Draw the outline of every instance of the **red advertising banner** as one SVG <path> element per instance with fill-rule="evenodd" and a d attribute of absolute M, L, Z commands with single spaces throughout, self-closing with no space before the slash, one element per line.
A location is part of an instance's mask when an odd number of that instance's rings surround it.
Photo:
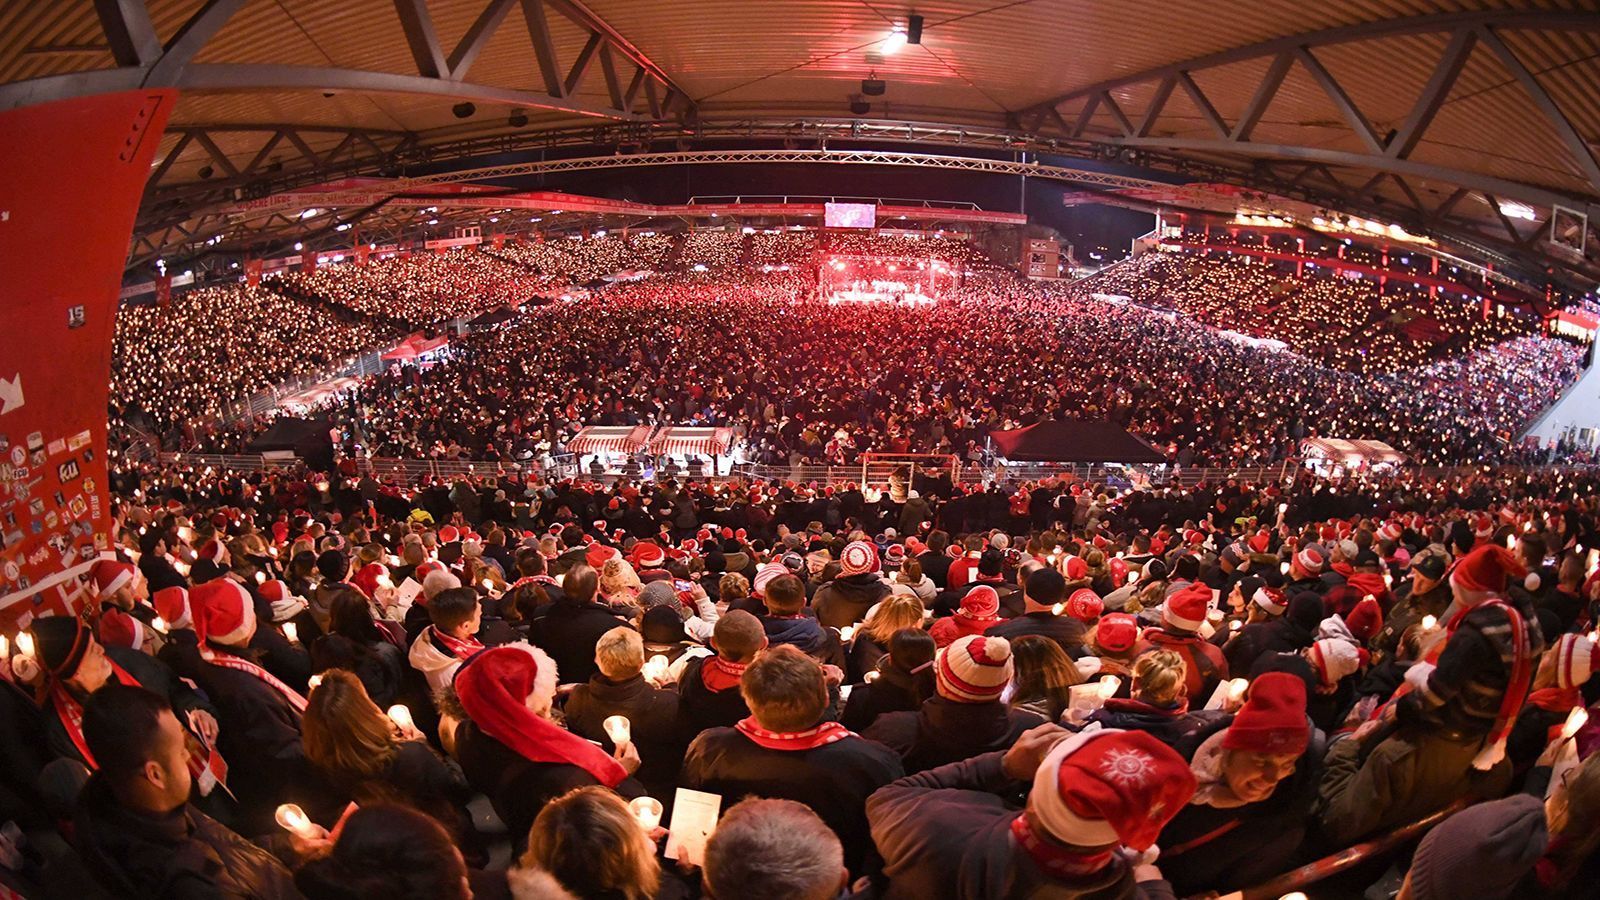
<path fill-rule="evenodd" d="M 0 283 L 6 284 L 7 300 L 0 303 L 0 630 L 10 633 L 39 616 L 75 612 L 81 595 L 83 573 L 111 543 L 107 477 L 107 406 L 114 317 L 133 221 L 176 92 L 149 90 L 63 101 L 0 112 L 0 191 L 7 215 L 0 217 Z M 93 216 L 71 216 L 63 210 L 95 209 Z"/>
<path fill-rule="evenodd" d="M 365 244 L 357 244 L 354 249 L 355 264 L 364 266 L 368 261 L 370 250 L 369 245 Z"/>
<path fill-rule="evenodd" d="M 261 280 L 263 269 L 263 261 L 259 259 L 249 259 L 244 262 L 245 278 L 246 284 L 252 287 L 258 286 Z"/>
<path fill-rule="evenodd" d="M 161 273 L 155 280 L 157 306 L 164 309 L 170 306 L 173 279 L 171 275 Z"/>
<path fill-rule="evenodd" d="M 492 237 L 493 247 L 497 252 L 503 249 L 505 242 L 505 235 L 501 233 L 497 233 Z"/>

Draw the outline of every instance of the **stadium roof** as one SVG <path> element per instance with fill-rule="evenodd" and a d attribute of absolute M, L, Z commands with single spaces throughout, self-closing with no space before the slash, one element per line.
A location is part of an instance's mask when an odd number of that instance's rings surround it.
<path fill-rule="evenodd" d="M 1296 0 L 1121 2 L 1078 0 L 941 0 L 903 5 L 865 0 L 58 0 L 5 5 L 0 16 L 0 108 L 110 90 L 176 85 L 181 96 L 162 146 L 140 227 L 155 251 L 227 232 L 223 203 L 352 175 L 399 174 L 518 159 L 728 146 L 732 140 L 811 149 L 887 144 L 1015 160 L 1020 150 L 1113 164 L 1258 189 L 1264 206 L 1278 195 L 1435 234 L 1534 266 L 1586 268 L 1600 247 L 1581 215 L 1599 212 L 1600 16 L 1591 3 L 1368 1 L 1310 5 Z M 921 25 L 920 41 L 886 53 L 889 34 Z M 883 81 L 883 94 L 862 94 L 868 77 Z M 1551 225 L 1557 205 L 1579 214 Z"/>

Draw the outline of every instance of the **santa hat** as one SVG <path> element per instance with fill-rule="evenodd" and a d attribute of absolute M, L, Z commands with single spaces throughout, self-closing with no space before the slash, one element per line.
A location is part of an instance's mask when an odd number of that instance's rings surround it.
<path fill-rule="evenodd" d="M 1134 647 L 1139 635 L 1139 628 L 1136 617 L 1126 613 L 1112 613 L 1102 617 L 1096 626 L 1094 641 L 1097 647 L 1107 653 L 1122 654 L 1129 652 Z"/>
<path fill-rule="evenodd" d="M 969 635 L 957 640 L 939 652 L 935 665 L 936 689 L 939 695 L 950 701 L 961 703 L 980 703 L 998 700 L 1012 676 L 1013 667 L 1010 646 L 1004 638 Z"/>
<path fill-rule="evenodd" d="M 1252 553 L 1261 554 L 1267 553 L 1270 546 L 1270 533 L 1265 530 L 1258 531 L 1248 539 L 1248 547 Z"/>
<path fill-rule="evenodd" d="M 927 549 L 925 544 L 920 539 L 915 536 L 911 536 L 905 540 L 904 545 L 907 553 L 911 555 L 915 555 L 919 556 Z"/>
<path fill-rule="evenodd" d="M 700 542 L 693 538 L 686 538 L 679 544 L 682 551 L 688 554 L 697 554 L 700 548 Z"/>
<path fill-rule="evenodd" d="M 159 617 L 165 621 L 170 629 L 184 629 L 192 627 L 193 622 L 188 589 L 181 586 L 173 586 L 156 591 L 152 597 L 152 603 Z"/>
<path fill-rule="evenodd" d="M 1287 609 L 1284 590 L 1266 585 L 1261 585 L 1253 594 L 1251 602 L 1271 616 L 1281 616 Z"/>
<path fill-rule="evenodd" d="M 1101 598 L 1092 590 L 1085 588 L 1074 591 L 1064 604 L 1064 611 L 1068 616 L 1086 623 L 1093 623 L 1099 618 L 1104 609 L 1104 604 Z"/>
<path fill-rule="evenodd" d="M 1108 564 L 1113 580 L 1113 584 L 1120 587 L 1125 582 L 1129 569 L 1128 563 L 1123 558 L 1113 558 Z"/>
<path fill-rule="evenodd" d="M 269 603 L 273 612 L 272 619 L 274 623 L 281 623 L 289 620 L 308 607 L 308 603 L 304 598 L 294 595 L 288 585 L 281 580 L 273 579 L 262 583 L 258 589 L 259 596 Z"/>
<path fill-rule="evenodd" d="M 1586 636 L 1575 634 L 1563 634 L 1557 643 L 1556 676 L 1557 686 L 1563 690 L 1580 687 L 1586 684 L 1596 669 L 1597 657 L 1597 644 Z"/>
<path fill-rule="evenodd" d="M 891 544 L 886 548 L 883 558 L 884 563 L 887 567 L 898 568 L 904 563 L 906 556 L 906 551 L 905 547 L 899 544 Z"/>
<path fill-rule="evenodd" d="M 1146 732 L 1103 729 L 1071 735 L 1052 748 L 1036 772 L 1027 803 L 1041 829 L 1056 841 L 1073 847 L 1092 848 L 1120 844 L 1138 852 L 1152 847 L 1165 824 L 1186 807 L 1198 784 L 1189 766 L 1178 753 Z"/>
<path fill-rule="evenodd" d="M 974 587 L 963 597 L 955 614 L 969 619 L 980 620 L 997 619 L 999 604 L 999 596 L 993 588 L 986 585 L 979 585 Z"/>
<path fill-rule="evenodd" d="M 661 547 L 649 540 L 641 540 L 635 544 L 630 553 L 630 562 L 638 569 L 658 568 L 665 565 L 666 559 L 665 554 Z"/>
<path fill-rule="evenodd" d="M 201 640 L 232 646 L 243 645 L 255 631 L 256 622 L 253 601 L 250 595 L 241 585 L 226 578 L 221 578 L 195 587 L 191 592 L 191 601 L 195 617 L 195 631 Z"/>
<path fill-rule="evenodd" d="M 1498 544 L 1479 545 L 1455 563 L 1449 574 L 1451 584 L 1462 591 L 1486 595 L 1504 593 L 1508 579 L 1512 577 L 1520 578 L 1528 574 L 1524 564 L 1508 549 Z"/>
<path fill-rule="evenodd" d="M 1352 635 L 1360 642 L 1364 644 L 1377 634 L 1382 627 L 1384 618 L 1381 606 L 1371 595 L 1367 595 L 1345 616 L 1346 624 Z"/>
<path fill-rule="evenodd" d="M 454 525 L 447 525 L 438 530 L 438 539 L 440 543 L 448 544 L 459 540 L 460 536 L 459 530 Z"/>
<path fill-rule="evenodd" d="M 1204 533 L 1196 529 L 1186 529 L 1183 533 L 1183 540 L 1185 544 L 1190 545 L 1201 544 L 1205 539 Z"/>
<path fill-rule="evenodd" d="M 98 636 L 101 643 L 106 646 L 123 647 L 135 650 L 142 649 L 146 636 L 145 626 L 135 618 L 119 609 L 111 609 L 101 615 L 98 624 Z"/>
<path fill-rule="evenodd" d="M 873 573 L 879 571 L 879 560 L 876 548 L 870 541 L 858 540 L 847 545 L 841 555 L 841 577 Z"/>
<path fill-rule="evenodd" d="M 136 574 L 135 566 L 112 559 L 98 559 L 91 568 L 90 573 L 96 589 L 96 597 L 103 600 L 111 596 L 124 587 L 132 584 Z"/>
<path fill-rule="evenodd" d="M 1473 534 L 1479 540 L 1486 540 L 1493 536 L 1495 527 L 1493 517 L 1486 512 L 1478 515 L 1473 521 Z"/>
<path fill-rule="evenodd" d="M 1403 533 L 1403 529 L 1400 523 L 1391 519 L 1378 529 L 1377 536 L 1381 539 L 1392 541 L 1399 541 Z"/>
<path fill-rule="evenodd" d="M 765 589 L 770 582 L 779 577 L 791 574 L 789 569 L 782 562 L 772 561 L 761 566 L 757 571 L 752 583 L 752 590 L 755 595 L 761 597 L 765 597 Z"/>
<path fill-rule="evenodd" d="M 1326 562 L 1326 556 L 1322 549 L 1315 545 L 1309 545 L 1295 554 L 1292 561 L 1291 572 L 1298 580 L 1321 573 Z"/>
<path fill-rule="evenodd" d="M 588 566 L 598 571 L 603 568 L 605 562 L 615 556 L 620 556 L 619 551 L 612 547 L 597 542 L 589 545 L 585 555 L 585 561 Z"/>
<path fill-rule="evenodd" d="M 462 586 L 461 582 L 458 577 L 446 569 L 440 567 L 428 572 L 422 579 L 423 597 L 424 603 L 443 591 L 458 588 Z"/>
<path fill-rule="evenodd" d="M 225 565 L 227 561 L 227 551 L 225 545 L 214 538 L 206 541 L 197 552 L 197 559 L 208 560 L 219 566 Z"/>
<path fill-rule="evenodd" d="M 1063 575 L 1066 580 L 1071 581 L 1081 580 L 1088 577 L 1088 566 L 1084 560 L 1076 556 L 1069 556 L 1064 560 L 1063 569 Z"/>
<path fill-rule="evenodd" d="M 1307 656 L 1325 689 L 1334 687 L 1344 678 L 1357 672 L 1366 660 L 1366 651 L 1347 641 L 1335 638 L 1325 638 L 1314 642 L 1307 651 Z"/>
<path fill-rule="evenodd" d="M 1306 713 L 1306 685 L 1302 678 L 1287 672 L 1268 672 L 1258 677 L 1250 686 L 1246 701 L 1226 730 L 1222 745 L 1224 749 L 1275 755 L 1304 752 L 1308 746 L 1310 729 Z"/>
<path fill-rule="evenodd" d="M 1184 632 L 1193 632 L 1198 630 L 1206 619 L 1212 597 L 1211 589 L 1200 582 L 1189 586 L 1168 597 L 1163 607 L 1162 616 L 1163 623 Z"/>
<path fill-rule="evenodd" d="M 356 574 L 352 580 L 352 584 L 357 588 L 369 599 L 374 599 L 381 580 L 388 576 L 388 568 L 381 563 L 373 562 L 362 567 Z"/>

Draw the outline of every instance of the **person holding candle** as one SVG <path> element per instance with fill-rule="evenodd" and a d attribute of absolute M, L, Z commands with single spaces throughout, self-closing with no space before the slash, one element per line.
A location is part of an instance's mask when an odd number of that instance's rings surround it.
<path fill-rule="evenodd" d="M 527 849 L 508 876 L 516 897 L 549 897 L 546 878 L 553 878 L 563 890 L 579 897 L 603 897 L 621 900 L 673 900 L 690 896 L 687 886 L 661 870 L 652 835 L 661 829 L 645 830 L 629 805 L 613 792 L 601 787 L 578 787 L 551 801 L 540 811 L 527 836 Z"/>
<path fill-rule="evenodd" d="M 821 625 L 839 628 L 859 623 L 871 607 L 883 600 L 891 593 L 890 587 L 882 580 L 878 548 L 871 541 L 859 540 L 846 545 L 839 558 L 841 567 L 839 576 L 818 588 L 811 604 Z"/>
<path fill-rule="evenodd" d="M 378 623 L 373 617 L 367 600 L 354 590 L 340 590 L 332 600 L 329 612 L 329 631 L 315 640 L 309 648 L 313 666 L 318 672 L 333 668 L 349 670 L 361 679 L 368 695 L 380 706 L 386 707 L 399 700 L 405 668 L 405 654 L 401 647 L 402 634 Z"/>
<path fill-rule="evenodd" d="M 1448 561 L 1442 553 L 1427 551 L 1413 558 L 1409 578 L 1397 584 L 1394 590 L 1396 600 L 1377 635 L 1370 642 L 1375 664 L 1382 664 L 1395 653 L 1402 636 L 1410 627 L 1419 623 L 1427 616 L 1441 617 L 1451 601 L 1451 591 L 1444 579 Z"/>
<path fill-rule="evenodd" d="M 1306 590 L 1291 594 L 1286 599 L 1276 598 L 1263 589 L 1256 592 L 1259 597 L 1252 597 L 1252 607 L 1283 605 L 1282 615 L 1270 615 L 1271 609 L 1265 609 L 1260 613 L 1252 612 L 1253 621 L 1249 621 L 1221 648 L 1230 673 L 1248 674 L 1259 658 L 1276 653 L 1296 653 L 1311 645 L 1326 610 L 1321 595 Z"/>
<path fill-rule="evenodd" d="M 689 739 L 678 720 L 680 700 L 676 690 L 653 687 L 641 674 L 645 661 L 643 642 L 638 632 L 627 626 L 619 626 L 603 634 L 596 646 L 596 665 L 599 670 L 589 681 L 573 688 L 563 708 L 568 729 L 583 737 L 598 741 L 610 738 L 603 724 L 612 716 L 623 716 L 630 722 L 632 741 L 638 748 L 643 761 L 637 776 L 653 793 L 670 797 L 670 788 L 680 766 Z"/>
<path fill-rule="evenodd" d="M 580 562 L 566 571 L 562 586 L 563 596 L 553 601 L 544 617 L 536 621 L 530 630 L 531 642 L 551 655 L 563 676 L 571 683 L 587 682 L 598 670 L 594 658 L 594 650 L 601 636 L 623 622 L 606 603 L 597 601 L 598 573 L 594 568 Z"/>
<path fill-rule="evenodd" d="M 1070 706 L 1070 690 L 1072 686 L 1084 683 L 1085 677 L 1054 641 L 1035 635 L 1025 635 L 1010 642 L 1013 658 L 1014 674 L 1008 702 L 1011 707 L 1040 715 L 1046 722 L 1056 722 Z"/>
<path fill-rule="evenodd" d="M 99 766 L 80 792 L 74 817 L 75 844 L 89 872 L 114 896 L 295 898 L 299 896 L 288 868 L 277 857 L 189 805 L 192 784 L 184 730 L 171 708 L 160 696 L 138 687 L 112 684 L 92 695 L 83 708 L 83 735 L 87 747 Z"/>
<path fill-rule="evenodd" d="M 1045 721 L 1036 713 L 1008 707 L 1003 697 L 1011 682 L 1014 668 L 1010 643 L 1002 638 L 980 635 L 961 638 L 939 652 L 934 663 L 935 695 L 924 702 L 917 711 L 893 712 L 880 716 L 863 734 L 899 752 L 907 771 L 919 771 L 1010 746 L 1023 732 Z"/>
<path fill-rule="evenodd" d="M 1170 650 L 1152 650 L 1142 654 L 1135 660 L 1126 698 L 1112 696 L 1105 699 L 1103 706 L 1088 716 L 1085 727 L 1098 723 L 1101 727 L 1148 732 L 1162 742 L 1187 755 L 1203 739 L 1209 722 L 1208 718 L 1190 710 L 1185 673 L 1186 662 L 1182 656 Z"/>
<path fill-rule="evenodd" d="M 886 655 L 890 637 L 901 629 L 922 627 L 925 617 L 922 602 L 913 596 L 892 594 L 874 606 L 854 632 L 846 658 L 846 683 L 858 684 L 864 681 L 866 673 L 876 670 L 881 659 Z"/>

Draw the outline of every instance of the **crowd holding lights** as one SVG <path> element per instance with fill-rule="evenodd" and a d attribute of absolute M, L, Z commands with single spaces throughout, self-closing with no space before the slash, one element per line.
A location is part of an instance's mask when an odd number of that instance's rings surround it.
<path fill-rule="evenodd" d="M 518 305 L 555 283 L 520 266 L 472 247 L 440 253 L 430 252 L 370 261 L 364 265 L 345 264 L 279 275 L 284 290 L 298 297 L 332 303 L 368 316 L 396 320 L 415 328 L 474 315 L 509 305 Z"/>

